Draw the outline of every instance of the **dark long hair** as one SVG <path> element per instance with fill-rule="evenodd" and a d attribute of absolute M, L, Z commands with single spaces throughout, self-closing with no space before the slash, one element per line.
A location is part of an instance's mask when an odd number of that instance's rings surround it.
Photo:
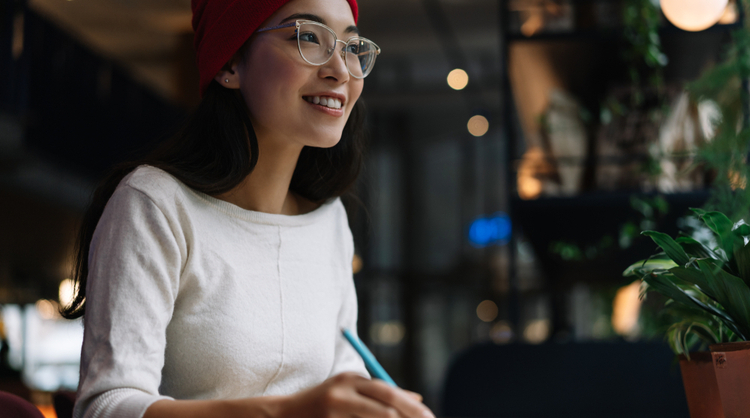
<path fill-rule="evenodd" d="M 71 304 L 61 308 L 61 315 L 70 320 L 84 315 L 90 244 L 96 227 L 108 201 L 123 178 L 141 164 L 147 164 L 166 171 L 191 188 L 210 195 L 215 195 L 227 192 L 242 182 L 254 169 L 258 160 L 258 144 L 249 116 L 247 107 L 239 91 L 225 88 L 212 81 L 195 111 L 178 133 L 162 143 L 144 158 L 116 165 L 99 185 L 85 214 L 77 236 L 73 276 L 77 293 Z M 329 148 L 303 147 L 290 183 L 290 190 L 317 204 L 339 195 L 363 205 L 352 190 L 362 168 L 365 148 L 364 127 L 364 105 L 358 100 L 353 108 L 338 144 Z"/>

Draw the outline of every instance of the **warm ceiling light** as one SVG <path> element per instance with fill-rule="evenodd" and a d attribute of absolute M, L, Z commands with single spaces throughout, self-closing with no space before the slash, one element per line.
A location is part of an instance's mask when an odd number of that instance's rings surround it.
<path fill-rule="evenodd" d="M 679 28 L 688 31 L 700 31 L 708 28 L 714 25 L 723 15 L 729 0 L 661 0 L 660 3 L 662 11 L 669 21 Z"/>
<path fill-rule="evenodd" d="M 488 132 L 489 126 L 488 120 L 483 116 L 479 115 L 475 115 L 469 119 L 467 124 L 467 128 L 470 134 L 476 137 L 479 137 L 484 135 Z"/>
<path fill-rule="evenodd" d="M 457 68 L 453 70 L 448 74 L 447 81 L 448 85 L 455 90 L 460 90 L 464 89 L 467 85 L 469 80 L 468 74 L 462 69 Z"/>

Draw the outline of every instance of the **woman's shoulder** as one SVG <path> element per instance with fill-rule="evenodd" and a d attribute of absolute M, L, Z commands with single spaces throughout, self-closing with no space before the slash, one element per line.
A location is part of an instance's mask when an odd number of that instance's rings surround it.
<path fill-rule="evenodd" d="M 153 199 L 157 199 L 169 196 L 173 196 L 180 186 L 180 182 L 166 171 L 150 165 L 140 165 L 135 169 L 123 178 L 118 187 L 128 187 L 137 190 Z"/>
<path fill-rule="evenodd" d="M 180 197 L 181 193 L 181 183 L 174 177 L 165 171 L 156 167 L 148 165 L 140 165 L 124 177 L 118 185 L 114 193 L 128 200 L 134 199 L 139 200 L 145 199 L 160 208 L 162 212 L 171 212 L 170 208 L 174 207 L 176 202 L 184 200 Z"/>

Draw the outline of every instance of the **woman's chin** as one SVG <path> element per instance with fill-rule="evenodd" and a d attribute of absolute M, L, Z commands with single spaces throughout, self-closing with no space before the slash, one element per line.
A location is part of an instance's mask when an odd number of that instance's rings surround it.
<path fill-rule="evenodd" d="M 330 148 L 336 145 L 340 142 L 342 134 L 343 133 L 340 132 L 336 133 L 317 134 L 313 133 L 311 135 L 307 135 L 305 142 L 307 146 L 319 148 Z"/>

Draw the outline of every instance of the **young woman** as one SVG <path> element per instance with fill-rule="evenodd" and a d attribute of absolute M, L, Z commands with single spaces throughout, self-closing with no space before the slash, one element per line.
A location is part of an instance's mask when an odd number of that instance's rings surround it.
<path fill-rule="evenodd" d="M 145 159 L 118 167 L 97 191 L 79 234 L 76 270 L 79 294 L 63 314 L 71 319 L 85 314 L 80 384 L 74 414 L 75 418 L 249 417 L 433 417 L 417 395 L 370 379 L 362 361 L 339 333 L 342 327 L 356 330 L 357 308 L 351 266 L 355 247 L 340 196 L 353 185 L 361 165 L 361 111 L 356 103 L 379 50 L 373 42 L 358 36 L 356 0 L 193 0 L 193 24 L 203 100 L 185 129 Z"/>

